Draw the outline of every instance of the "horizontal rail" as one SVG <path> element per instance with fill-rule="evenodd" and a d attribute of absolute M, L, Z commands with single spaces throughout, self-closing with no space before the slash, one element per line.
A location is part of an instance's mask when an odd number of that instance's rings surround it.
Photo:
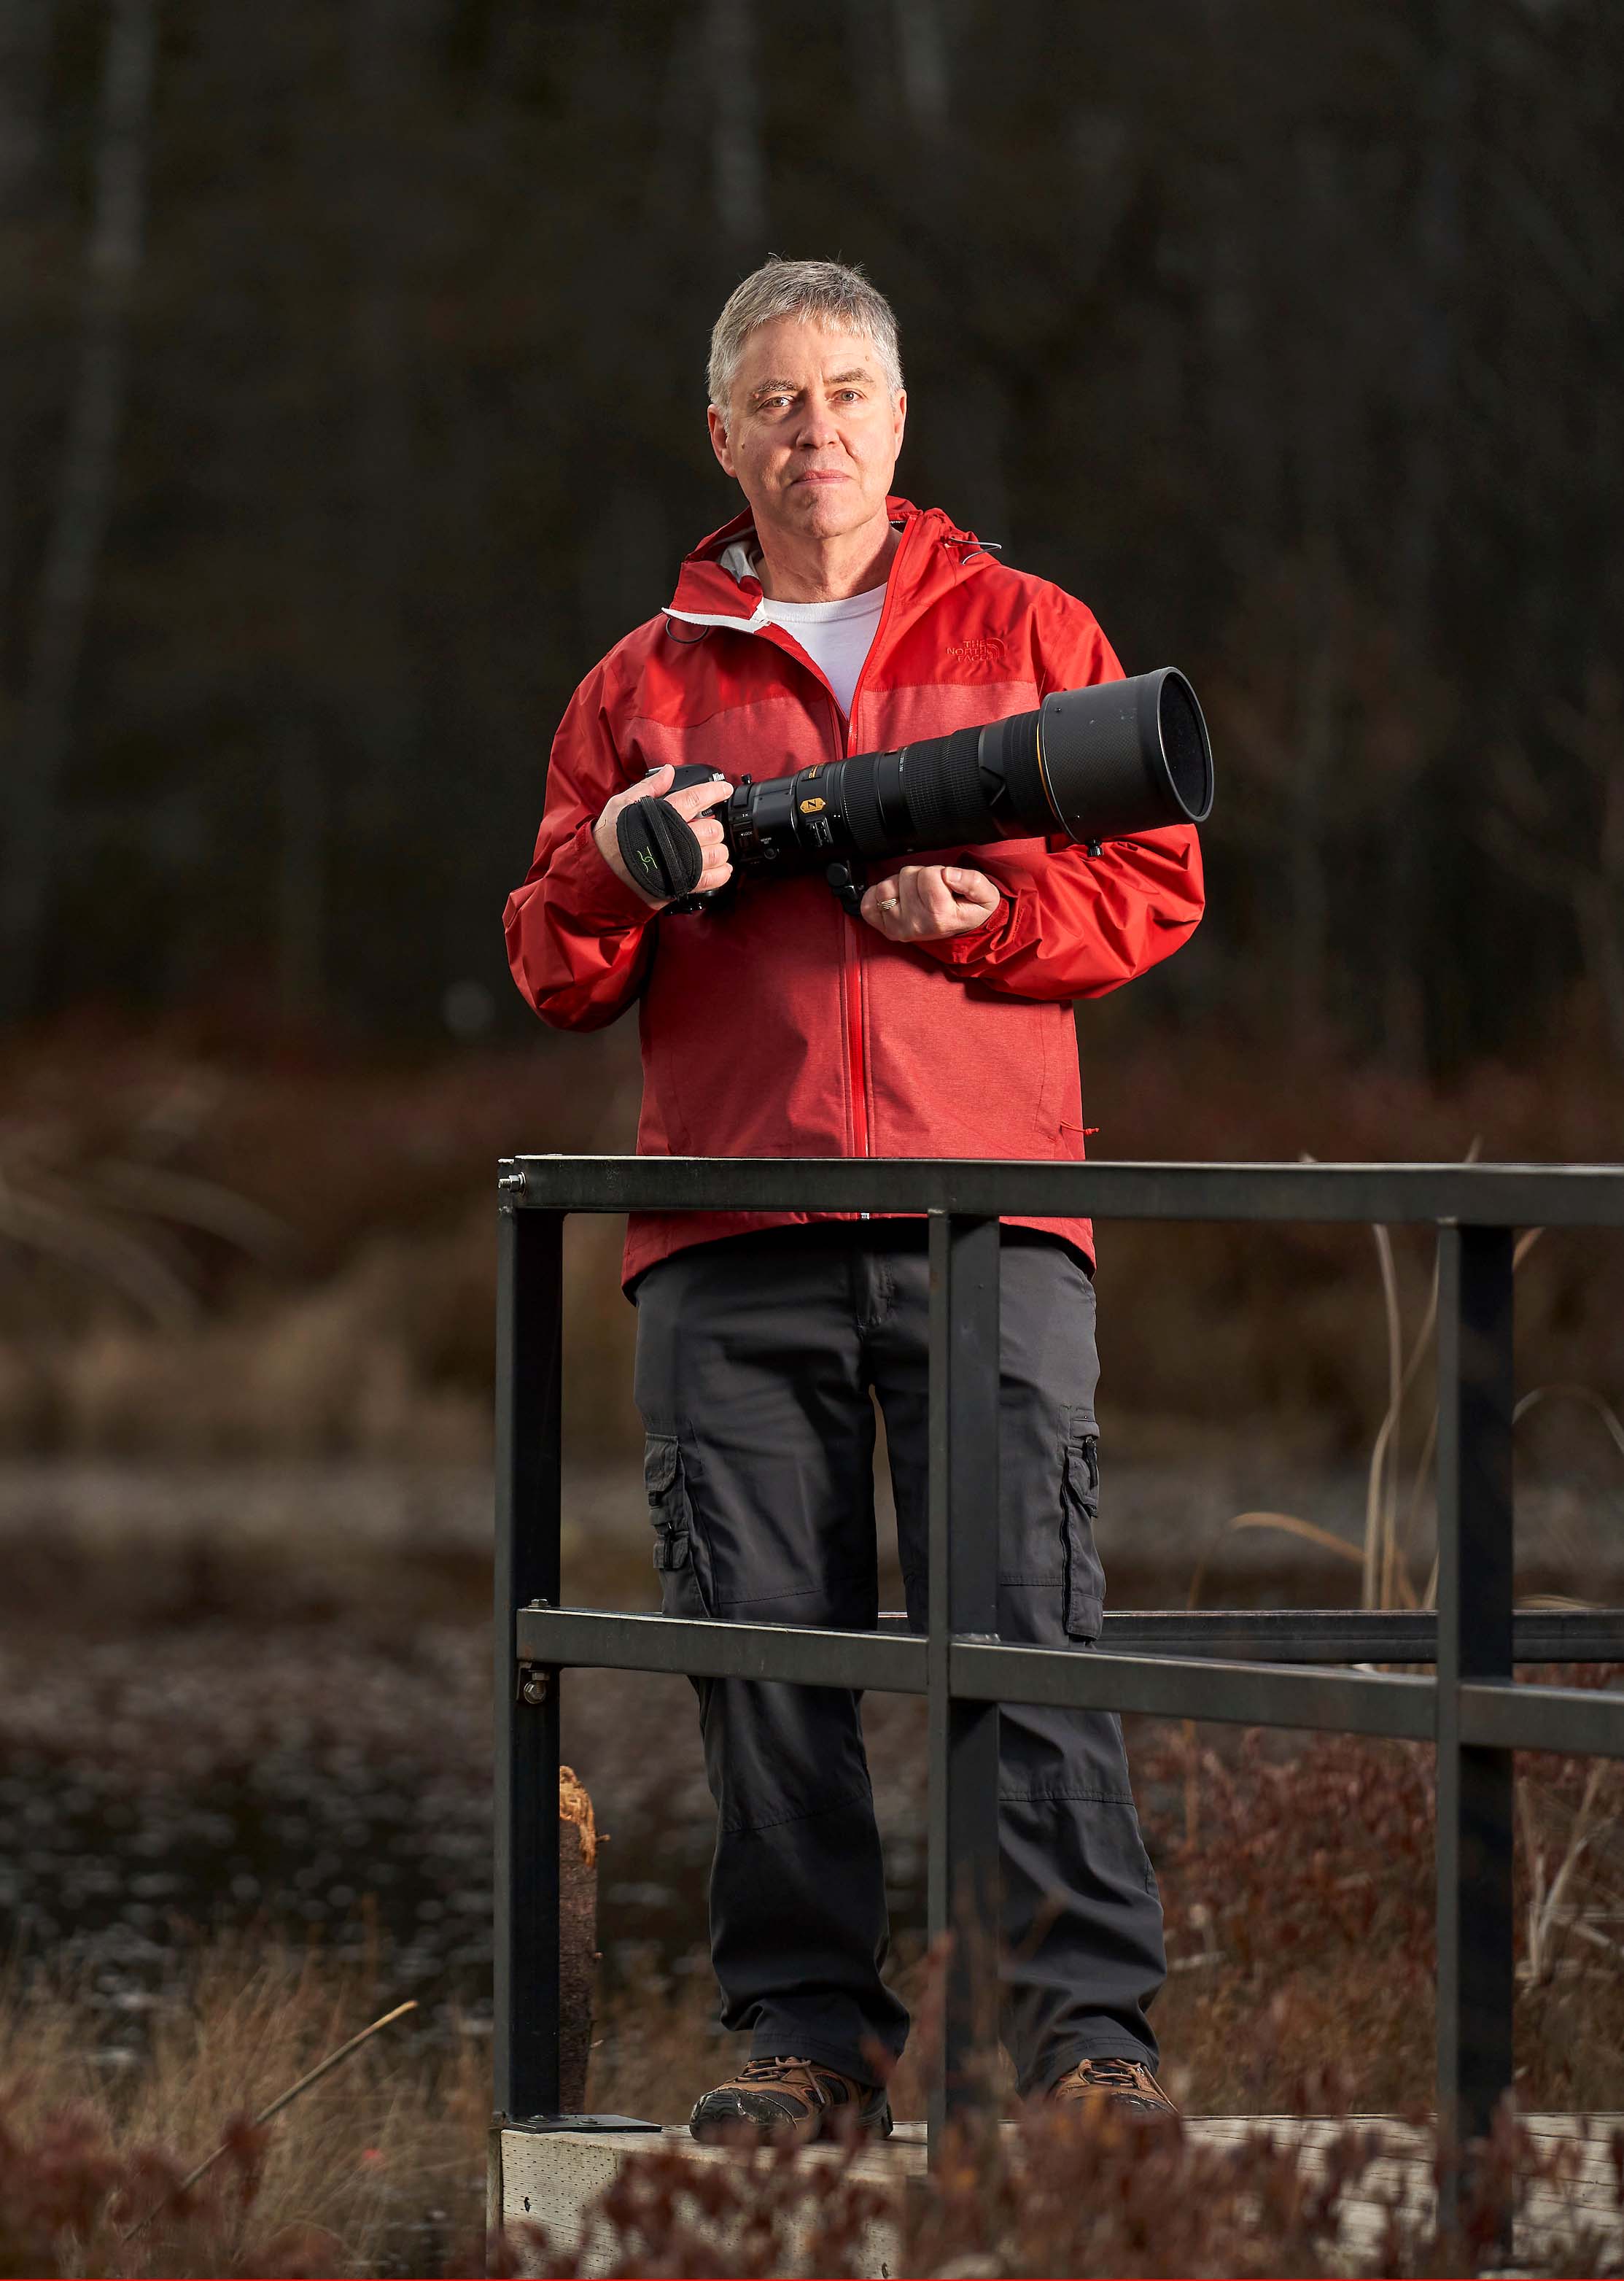
<path fill-rule="evenodd" d="M 1461 1743 L 1499 1749 L 1538 1750 L 1568 1755 L 1624 1757 L 1624 1691 L 1566 1689 L 1490 1682 L 1465 1682 L 1459 1688 Z"/>
<path fill-rule="evenodd" d="M 1282 1610 L 1253 1611 L 1128 1611 L 1106 1612 L 1102 1644 L 1113 1651 L 1228 1657 L 1296 1664 L 1431 1664 L 1436 1660 L 1437 1618 L 1434 1610 Z M 1512 1659 L 1520 1664 L 1624 1662 L 1624 1608 L 1516 1611 L 1512 1619 Z"/>
<path fill-rule="evenodd" d="M 1142 1711 L 1166 1718 L 1208 1718 L 1248 1727 L 1321 1727 L 1345 1734 L 1382 1734 L 1427 1741 L 1433 1734 L 1433 1681 L 1356 1672 L 1302 1672 L 1264 1663 L 1223 1663 L 1209 1655 L 1181 1661 L 1051 1647 L 1005 1647 L 994 1640 L 952 1640 L 948 1690 L 968 1701 L 1050 1705 L 1076 1711 Z M 630 1615 L 575 1608 L 520 1608 L 514 1626 L 520 1663 L 579 1665 L 619 1672 L 687 1672 L 697 1679 L 778 1679 L 802 1686 L 868 1688 L 892 1695 L 925 1695 L 925 1640 L 869 1631 L 815 1631 L 789 1624 L 724 1624 L 706 1616 Z"/>
<path fill-rule="evenodd" d="M 926 1690 L 926 1644 L 922 1636 L 668 1617 L 660 1614 L 520 1606 L 515 1617 L 516 1660 L 543 1665 L 683 1674 L 697 1677 L 765 1680 L 921 1695 Z"/>
<path fill-rule="evenodd" d="M 957 1699 L 1020 1703 L 1430 1741 L 1435 1732 L 1435 1682 L 1422 1676 L 1228 1660 L 1211 1652 L 1185 1657 L 1016 1646 L 999 1642 L 958 1639 L 951 1643 L 950 1691 Z M 550 1667 L 580 1666 L 827 1686 L 915 1695 L 926 1692 L 926 1643 L 919 1635 L 672 1618 L 652 1613 L 521 1607 L 516 1615 L 516 1660 Z M 1624 1692 L 1470 1683 L 1461 1689 L 1462 1741 L 1490 1746 L 1624 1756 Z"/>
<path fill-rule="evenodd" d="M 1336 1731 L 1426 1741 L 1433 1739 L 1435 1682 L 1424 1677 L 1336 1670 L 1312 1670 L 1207 1658 L 1135 1657 L 1110 1651 L 1077 1652 L 961 1640 L 954 1642 L 950 1660 L 951 1689 L 958 1697 L 1067 1708 L 1095 1709 L 1241 1724 Z"/>
<path fill-rule="evenodd" d="M 1135 1712 L 1243 1724 L 1321 1728 L 1429 1740 L 1434 1730 L 1430 1679 L 1309 1670 L 1203 1659 L 1144 1659 L 1106 1651 L 1009 1646 L 995 1642 L 954 1640 L 950 1655 L 950 1693 L 963 1699 Z M 516 1617 L 516 1660 L 549 1666 L 575 1666 L 792 1682 L 916 1694 L 926 1692 L 926 1644 L 922 1637 L 606 1612 L 520 1607 Z"/>
<path fill-rule="evenodd" d="M 519 1658 L 530 1661 L 682 1673 L 691 1668 L 696 1676 L 769 1677 L 897 1692 L 921 1692 L 912 1655 L 873 1654 L 875 1634 L 778 1626 L 750 1626 L 611 1611 L 524 1609 L 519 1614 Z M 1436 1654 L 1436 1617 L 1432 1612 L 1282 1610 L 1251 1612 L 1108 1612 L 1101 1647 L 1111 1653 L 1254 1660 L 1286 1664 L 1432 1663 Z M 1624 1661 L 1624 1610 L 1520 1611 L 1513 1619 L 1513 1659 L 1529 1664 Z M 917 1650 L 920 1635 L 910 1633 L 904 1615 L 881 1616 L 878 1639 Z M 774 1643 L 774 1669 L 760 1662 L 764 1641 Z M 691 1666 L 683 1659 L 692 1651 L 709 1659 Z"/>
<path fill-rule="evenodd" d="M 989 1217 L 1127 1218 L 1220 1222 L 1441 1223 L 1506 1226 L 1624 1226 L 1624 1165 L 1331 1164 L 1213 1163 L 973 1161 L 896 1158 L 726 1159 L 643 1156 L 587 1157 L 537 1155 L 502 1160 L 504 1201 L 518 1207 L 573 1211 L 691 1210 L 916 1214 L 932 1210 Z"/>

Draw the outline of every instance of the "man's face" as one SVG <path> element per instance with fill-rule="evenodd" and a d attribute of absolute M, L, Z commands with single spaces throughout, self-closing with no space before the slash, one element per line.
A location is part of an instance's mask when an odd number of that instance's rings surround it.
<path fill-rule="evenodd" d="M 746 339 L 725 423 L 712 406 L 709 415 L 712 441 L 722 468 L 740 483 L 758 523 L 789 537 L 817 539 L 836 538 L 882 515 L 904 429 L 905 394 L 892 399 L 874 344 L 866 336 L 827 329 L 816 321 L 785 319 L 758 328 Z"/>

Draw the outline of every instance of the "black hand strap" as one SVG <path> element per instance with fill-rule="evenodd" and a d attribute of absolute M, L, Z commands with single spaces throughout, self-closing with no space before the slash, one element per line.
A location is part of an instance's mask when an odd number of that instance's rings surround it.
<path fill-rule="evenodd" d="M 697 887 L 704 868 L 703 850 L 691 825 L 662 798 L 646 797 L 623 808 L 617 818 L 617 838 L 621 857 L 633 880 L 645 892 L 664 900 L 686 896 Z"/>

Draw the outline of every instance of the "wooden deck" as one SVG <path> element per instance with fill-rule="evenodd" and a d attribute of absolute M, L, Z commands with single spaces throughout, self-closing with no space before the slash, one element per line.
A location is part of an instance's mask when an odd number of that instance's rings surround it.
<path fill-rule="evenodd" d="M 543 2227 L 558 2251 L 574 2243 L 594 2201 L 612 2184 L 627 2155 L 673 2149 L 695 2166 L 725 2164 L 738 2159 L 729 2150 L 697 2146 L 682 2125 L 657 2130 L 555 2132 L 506 2130 L 492 2133 L 490 2214 L 520 2236 L 527 2226 Z M 1430 2134 L 1382 2115 L 1321 2119 L 1263 2115 L 1186 2119 L 1186 2133 L 1197 2144 L 1219 2147 L 1266 2131 L 1279 2146 L 1297 2146 L 1311 2170 L 1323 2148 L 1349 2127 L 1379 2130 L 1390 2153 L 1372 2169 L 1343 2205 L 1338 2247 L 1351 2267 L 1375 2255 L 1389 2208 L 1397 2202 L 1416 2224 L 1430 2226 L 1435 2202 Z M 1538 2260 L 1546 2244 L 1572 2238 L 1582 2231 L 1603 2237 L 1598 2262 L 1587 2269 L 1604 2272 L 1624 2264 L 1624 2234 L 1609 2148 L 1612 2132 L 1624 2125 L 1624 2115 L 1543 2115 L 1523 2118 L 1537 2145 L 1566 2142 L 1574 2147 L 1572 2181 L 1561 2190 L 1536 2188 L 1518 2222 L 1512 2272 Z M 876 2184 L 901 2186 L 925 2175 L 924 2125 L 904 2122 L 890 2140 L 858 2155 L 852 2175 Z M 895 2227 L 879 2222 L 866 2228 L 861 2272 L 888 2281 L 899 2271 Z M 600 2222 L 589 2229 L 582 2272 L 606 2272 L 612 2254 L 607 2229 Z M 802 2162 L 831 2164 L 841 2159 L 835 2150 L 813 2147 L 802 2152 Z M 726 2227 L 716 2235 L 719 2249 L 726 2245 Z"/>

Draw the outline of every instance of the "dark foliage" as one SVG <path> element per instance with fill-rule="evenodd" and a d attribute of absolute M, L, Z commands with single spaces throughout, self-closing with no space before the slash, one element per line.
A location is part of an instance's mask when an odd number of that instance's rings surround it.
<path fill-rule="evenodd" d="M 58 767 L 38 808 L 50 885 L 33 956 L 8 966 L 12 1008 L 92 994 L 192 997 L 233 983 L 301 1016 L 335 1011 L 388 1025 L 513 1022 L 495 926 L 538 818 L 550 728 L 584 668 L 666 597 L 677 555 L 731 506 L 702 433 L 702 353 L 722 294 L 770 248 L 860 258 L 898 305 L 914 394 L 901 481 L 1091 600 L 1132 670 L 1176 657 L 1209 697 L 1223 766 L 1207 933 L 1135 997 L 1141 1020 L 1233 1025 L 1304 1051 L 1327 1037 L 1410 1071 L 1520 1046 L 1571 1006 L 1624 1056 L 1624 769 L 1618 681 L 1623 331 L 1617 135 L 1624 20 L 1605 0 L 1468 0 L 1078 7 L 1073 0 L 846 0 L 809 21 L 716 0 L 674 11 L 646 0 L 363 0 L 256 11 L 209 0 L 41 0 L 8 35 L 9 318 L 0 542 L 5 713 L 36 720 L 73 630 L 46 578 L 92 429 L 72 407 L 116 403 L 119 445 Z M 126 90 L 121 144 L 110 146 L 108 73 L 152 19 L 150 101 Z M 88 314 L 75 281 L 96 244 L 117 258 Z M 145 223 L 119 238 L 119 182 L 145 187 Z M 21 820 L 42 728 L 5 790 Z"/>

